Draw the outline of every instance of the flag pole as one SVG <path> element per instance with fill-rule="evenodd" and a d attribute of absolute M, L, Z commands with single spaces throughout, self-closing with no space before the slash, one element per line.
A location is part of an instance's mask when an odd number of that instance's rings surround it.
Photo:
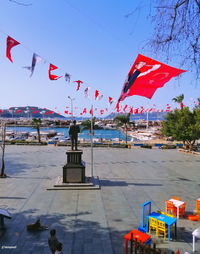
<path fill-rule="evenodd" d="M 146 126 L 147 130 L 149 127 L 149 111 L 147 109 L 146 121 L 147 121 Z"/>
<path fill-rule="evenodd" d="M 94 167 L 93 156 L 93 104 L 91 107 L 91 131 L 90 135 L 91 143 L 91 176 L 93 179 L 93 171 Z"/>

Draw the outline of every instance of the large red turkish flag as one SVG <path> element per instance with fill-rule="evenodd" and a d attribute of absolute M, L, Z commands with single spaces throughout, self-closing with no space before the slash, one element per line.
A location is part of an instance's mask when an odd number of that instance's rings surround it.
<path fill-rule="evenodd" d="M 165 83 L 169 81 L 171 78 L 176 76 L 186 71 L 184 70 L 178 69 L 162 63 L 155 60 L 139 54 L 136 59 L 128 74 L 128 76 L 125 82 L 120 96 L 119 101 L 123 101 L 125 98 L 133 95 L 137 95 L 145 97 L 151 99 L 153 95 L 158 88 L 163 87 Z"/>

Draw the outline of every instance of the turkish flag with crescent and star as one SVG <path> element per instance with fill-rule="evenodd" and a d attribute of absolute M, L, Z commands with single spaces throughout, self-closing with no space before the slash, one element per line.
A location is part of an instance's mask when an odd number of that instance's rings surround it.
<path fill-rule="evenodd" d="M 7 45 L 6 52 L 6 56 L 12 63 L 13 61 L 11 55 L 11 49 L 15 46 L 19 45 L 20 43 L 16 41 L 16 40 L 9 36 L 7 38 Z"/>
<path fill-rule="evenodd" d="M 51 64 L 50 63 L 48 72 L 49 76 L 49 79 L 52 80 L 57 80 L 63 76 L 59 76 L 51 74 L 51 71 L 58 69 L 58 67 L 54 66 L 56 65 Z"/>
<path fill-rule="evenodd" d="M 137 57 L 128 74 L 128 76 L 125 82 L 120 96 L 118 101 L 122 101 L 127 97 L 135 95 L 137 95 L 145 97 L 151 99 L 157 89 L 163 87 L 165 83 L 169 81 L 171 78 L 176 76 L 186 71 L 184 70 L 178 69 L 162 63 L 155 60 L 139 54 Z"/>

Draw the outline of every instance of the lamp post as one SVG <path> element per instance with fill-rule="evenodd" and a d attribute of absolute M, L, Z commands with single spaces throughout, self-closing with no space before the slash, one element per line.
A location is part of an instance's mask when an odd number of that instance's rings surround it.
<path fill-rule="evenodd" d="M 71 103 L 71 109 L 72 119 L 73 121 L 73 100 L 75 100 L 75 98 L 71 98 L 70 96 L 67 97 L 70 99 Z"/>

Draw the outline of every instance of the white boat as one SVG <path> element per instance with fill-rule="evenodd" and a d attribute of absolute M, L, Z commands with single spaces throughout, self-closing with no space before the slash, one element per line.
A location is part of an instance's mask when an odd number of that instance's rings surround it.
<path fill-rule="evenodd" d="M 133 131 L 128 133 L 128 135 L 132 138 L 131 141 L 137 141 L 135 140 L 142 141 L 146 141 L 154 139 L 156 139 L 155 133 L 156 129 L 149 129 L 145 130 L 138 130 L 133 132 Z"/>

